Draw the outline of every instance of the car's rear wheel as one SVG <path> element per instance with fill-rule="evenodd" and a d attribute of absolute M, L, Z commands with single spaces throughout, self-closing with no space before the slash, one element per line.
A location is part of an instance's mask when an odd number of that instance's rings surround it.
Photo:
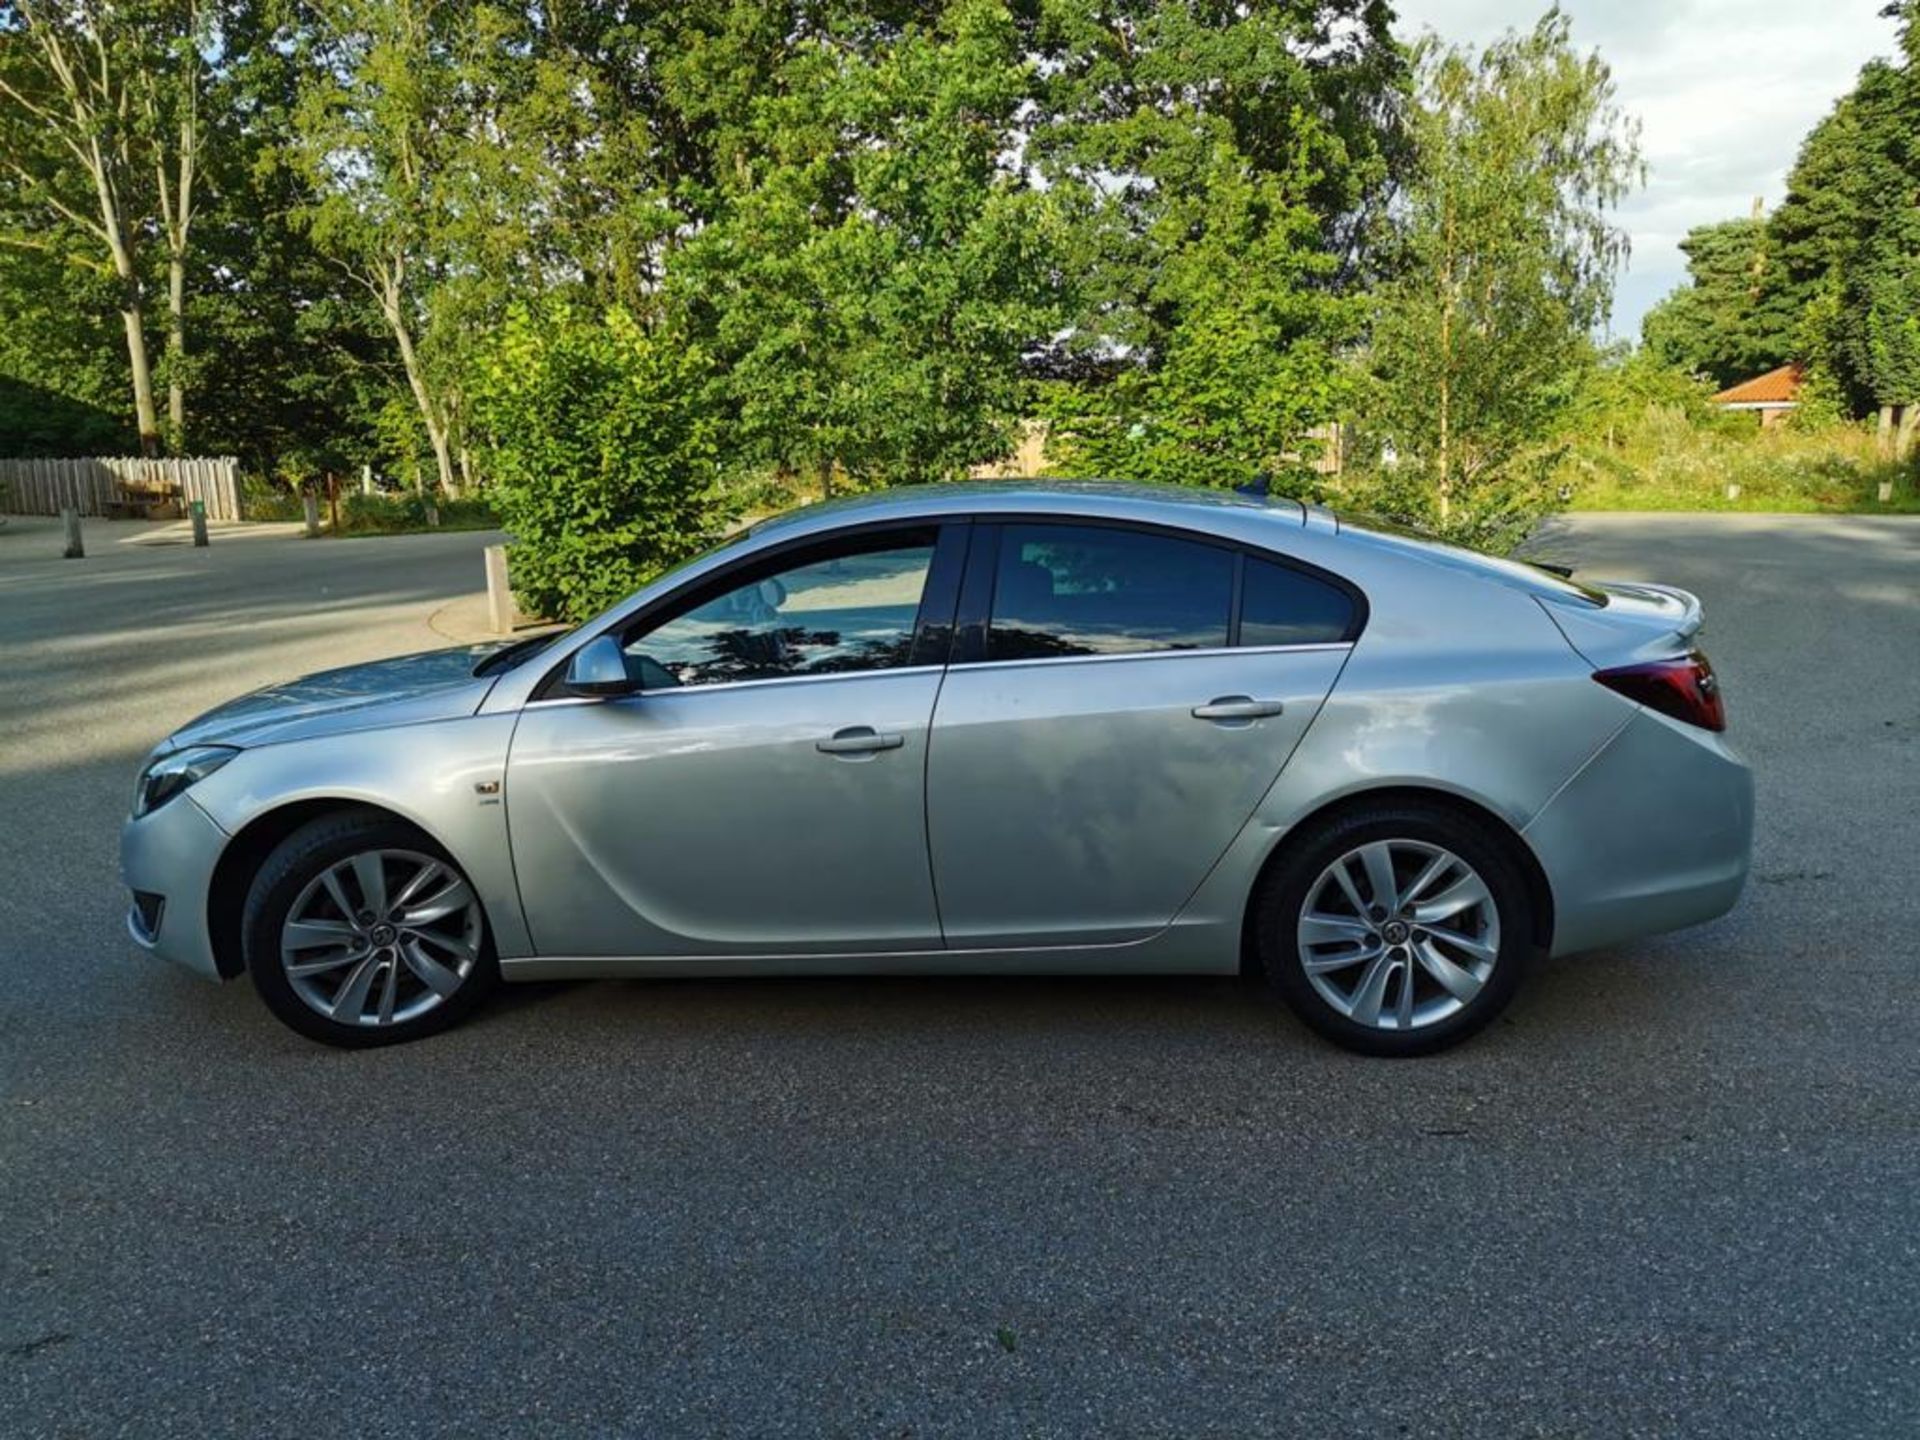
<path fill-rule="evenodd" d="M 280 1020 L 307 1037 L 342 1047 L 366 1047 L 412 1039 L 447 1028 L 469 1013 L 497 983 L 498 972 L 480 899 L 452 859 L 414 826 L 369 812 L 347 812 L 318 819 L 290 835 L 269 855 L 250 887 L 242 926 L 248 971 L 262 999 Z"/>
<path fill-rule="evenodd" d="M 1373 1055 L 1423 1055 L 1459 1042 L 1491 1022 L 1511 1002 L 1534 946 L 1530 889 L 1505 842 L 1490 826 L 1438 805 L 1398 804 L 1349 811 L 1302 833 L 1264 878 L 1252 912 L 1259 955 L 1269 981 L 1304 1022 L 1339 1045 Z"/>

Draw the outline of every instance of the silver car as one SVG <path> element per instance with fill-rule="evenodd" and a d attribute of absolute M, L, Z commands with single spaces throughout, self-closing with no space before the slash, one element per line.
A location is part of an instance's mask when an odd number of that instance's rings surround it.
<path fill-rule="evenodd" d="M 502 647 L 445 651 L 338 670 L 233 700 L 167 737 L 144 765 L 121 848 L 135 942 L 214 979 L 248 974 L 270 1010 L 307 1037 L 350 1047 L 420 1037 L 468 1015 L 501 979 L 844 973 L 1252 973 L 1324 1037 L 1371 1054 L 1431 1052 L 1475 1032 L 1508 1005 L 1531 957 L 1600 947 L 1715 918 L 1733 906 L 1748 871 L 1753 797 L 1748 769 L 1727 743 L 1715 677 L 1695 645 L 1699 602 L 1664 586 L 1593 584 L 1351 523 L 1295 501 L 1139 486 L 1005 483 L 926 487 L 806 508 L 763 523 L 574 630 Z"/>

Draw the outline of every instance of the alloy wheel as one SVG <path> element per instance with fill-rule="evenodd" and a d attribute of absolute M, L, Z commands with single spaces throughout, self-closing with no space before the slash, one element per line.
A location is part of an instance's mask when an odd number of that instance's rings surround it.
<path fill-rule="evenodd" d="M 1407 1031 L 1436 1023 L 1458 1013 L 1480 993 L 1491 975 L 1500 953 L 1500 920 L 1492 892 L 1473 867 L 1449 850 L 1423 841 L 1392 839 L 1370 842 L 1341 856 L 1325 869 L 1308 890 L 1297 927 L 1298 958 L 1312 987 L 1336 1012 L 1357 1024 L 1378 1030 Z"/>
<path fill-rule="evenodd" d="M 409 1022 L 437 1008 L 460 989 L 479 962 L 485 937 L 481 903 L 466 880 L 448 862 L 410 850 L 376 849 L 357 853 L 328 866 L 302 889 L 289 909 L 281 931 L 280 962 L 291 989 L 313 1011 L 339 1024 L 381 1027 Z"/>

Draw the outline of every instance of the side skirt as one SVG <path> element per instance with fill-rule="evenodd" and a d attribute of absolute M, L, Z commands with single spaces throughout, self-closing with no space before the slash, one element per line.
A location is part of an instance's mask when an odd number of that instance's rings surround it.
<path fill-rule="evenodd" d="M 613 957 L 537 956 L 500 959 L 501 976 L 508 981 L 533 981 L 649 977 L 763 977 L 845 975 L 948 975 L 1235 974 L 1240 969 L 1236 941 L 1213 927 L 1175 926 L 1149 938 L 1124 944 L 1000 949 L 834 954 L 811 953 L 716 956 Z"/>

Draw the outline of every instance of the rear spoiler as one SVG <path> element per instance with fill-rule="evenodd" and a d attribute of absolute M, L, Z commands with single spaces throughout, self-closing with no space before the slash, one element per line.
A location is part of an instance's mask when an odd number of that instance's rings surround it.
<path fill-rule="evenodd" d="M 1606 597 L 1603 609 L 1544 596 L 1535 597 L 1575 651 L 1599 669 L 1667 657 L 1689 650 L 1705 622 L 1702 603 L 1691 593 L 1672 587 L 1635 582 L 1589 582 L 1589 587 Z"/>

